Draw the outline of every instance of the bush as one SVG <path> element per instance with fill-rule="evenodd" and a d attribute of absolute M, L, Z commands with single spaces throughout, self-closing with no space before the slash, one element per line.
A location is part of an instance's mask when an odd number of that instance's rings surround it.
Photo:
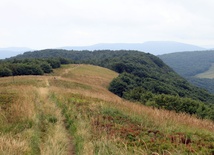
<path fill-rule="evenodd" d="M 127 88 L 127 84 L 121 80 L 117 78 L 113 80 L 110 85 L 109 90 L 119 96 L 122 97 L 124 92 L 125 92 Z"/>
<path fill-rule="evenodd" d="M 58 68 L 60 68 L 61 64 L 59 60 L 55 59 L 48 59 L 47 61 L 51 66 L 53 69 Z"/>
<path fill-rule="evenodd" d="M 43 75 L 44 73 L 40 66 L 39 65 L 31 64 L 33 65 L 18 63 L 20 64 L 16 64 L 12 66 L 13 75 Z"/>
<path fill-rule="evenodd" d="M 40 66 L 44 73 L 49 73 L 53 72 L 53 70 L 50 64 L 46 62 L 43 62 Z"/>
<path fill-rule="evenodd" d="M 4 68 L 0 68 L 0 77 L 12 76 L 12 72 L 9 68 L 5 67 Z"/>

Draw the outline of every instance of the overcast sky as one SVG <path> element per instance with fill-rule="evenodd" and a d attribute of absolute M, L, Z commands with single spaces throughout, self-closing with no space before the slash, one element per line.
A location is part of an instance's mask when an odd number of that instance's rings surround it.
<path fill-rule="evenodd" d="M 66 46 L 71 46 L 90 45 L 98 43 L 142 43 L 146 41 L 176 41 L 198 45 L 214 45 L 214 0 L 0 0 L 0 47 L 9 47 L 13 46 L 24 47 L 28 47 L 33 49 L 52 48 Z"/>

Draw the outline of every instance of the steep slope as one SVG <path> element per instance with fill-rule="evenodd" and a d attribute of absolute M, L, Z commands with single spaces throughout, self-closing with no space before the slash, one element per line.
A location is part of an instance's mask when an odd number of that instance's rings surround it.
<path fill-rule="evenodd" d="M 159 58 L 161 58 L 165 63 L 171 67 L 178 73 L 183 76 L 194 76 L 200 73 L 202 73 L 208 70 L 214 62 L 214 51 L 212 50 L 210 51 L 198 51 L 173 53 L 169 54 L 160 55 Z"/>
<path fill-rule="evenodd" d="M 202 73 L 200 73 L 194 76 L 200 78 L 214 79 L 214 64 L 213 62 L 210 66 L 209 70 L 206 71 Z"/>
<path fill-rule="evenodd" d="M 0 123 L 0 131 L 1 135 L 0 142 L 0 154 L 40 154 L 72 154 L 72 153 L 81 155 L 88 154 L 116 154 L 120 155 L 129 154 L 213 154 L 214 140 L 214 126 L 213 122 L 206 120 L 200 120 L 185 114 L 179 114 L 172 112 L 146 107 L 140 104 L 125 101 L 112 93 L 108 91 L 107 87 L 112 79 L 118 76 L 118 74 L 107 69 L 95 66 L 76 64 L 75 65 L 63 66 L 62 68 L 55 70 L 53 74 L 48 76 L 23 76 L 15 77 L 14 82 L 12 78 L 0 78 L 0 104 L 1 108 Z M 73 151 L 70 147 L 74 147 Z"/>
<path fill-rule="evenodd" d="M 213 71 L 212 66 L 214 62 L 214 50 L 209 50 L 211 51 L 203 51 L 187 52 L 173 53 L 159 56 L 165 63 L 174 69 L 177 73 L 186 78 L 192 83 L 208 90 L 213 93 L 214 91 L 212 86 L 214 86 L 214 82 L 213 75 L 212 77 Z"/>

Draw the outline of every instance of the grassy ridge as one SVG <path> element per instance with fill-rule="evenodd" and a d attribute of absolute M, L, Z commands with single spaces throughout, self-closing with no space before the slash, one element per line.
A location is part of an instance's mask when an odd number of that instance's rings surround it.
<path fill-rule="evenodd" d="M 16 151 L 19 154 L 67 154 L 71 149 L 72 144 L 74 145 L 76 154 L 138 154 L 153 154 L 157 153 L 162 154 L 212 154 L 214 150 L 214 126 L 213 122 L 206 120 L 200 120 L 185 114 L 179 114 L 163 110 L 152 109 L 139 104 L 126 101 L 113 94 L 106 89 L 112 79 L 118 76 L 118 74 L 107 69 L 99 67 L 87 65 L 69 65 L 56 70 L 51 76 L 37 77 L 32 76 L 28 77 L 16 77 L 14 82 L 9 78 L 4 78 L 0 79 L 0 83 L 5 85 L 0 88 L 1 108 L 1 115 L 0 130 L 1 134 L 0 143 L 0 154 L 11 154 Z M 70 136 L 74 139 L 71 141 Z"/>
<path fill-rule="evenodd" d="M 152 54 L 130 50 L 130 51 L 123 50 L 117 51 L 106 50 L 90 51 L 73 51 L 50 49 L 44 50 L 31 52 L 27 52 L 22 55 L 19 55 L 13 58 L 20 60 L 32 58 L 57 58 L 59 57 L 69 59 L 76 63 L 91 64 L 101 66 L 115 71 L 119 73 L 129 73 L 127 74 L 123 74 L 125 79 L 121 81 L 126 83 L 117 95 L 123 96 L 123 94 L 133 90 L 133 88 L 137 86 L 142 88 L 149 92 L 156 94 L 166 94 L 176 96 L 191 98 L 195 100 L 198 100 L 209 103 L 213 103 L 213 96 L 204 90 L 196 87 L 190 84 L 186 80 L 182 78 L 169 67 L 160 59 Z M 201 70 L 201 63 L 206 63 L 207 61 L 197 61 L 202 59 L 200 56 L 200 59 L 192 59 L 198 62 L 200 62 L 200 64 L 193 66 Z M 185 65 L 187 64 L 181 62 L 181 65 L 186 64 L 181 68 L 186 71 L 190 72 L 191 65 Z M 173 58 L 173 62 L 177 62 Z M 203 64 L 202 69 L 205 69 Z M 133 79 L 130 82 L 129 78 Z M 203 56 L 203 60 L 206 60 Z M 191 60 L 187 63 L 192 62 Z M 199 52 L 200 54 L 204 52 Z M 183 55 L 182 60 L 184 56 Z"/>

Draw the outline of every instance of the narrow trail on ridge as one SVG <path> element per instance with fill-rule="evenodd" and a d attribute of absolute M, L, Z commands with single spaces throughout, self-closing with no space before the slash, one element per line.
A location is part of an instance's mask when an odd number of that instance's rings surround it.
<path fill-rule="evenodd" d="M 74 67 L 65 69 L 64 72 L 59 76 L 62 77 L 64 75 L 68 74 L 69 72 L 75 69 L 76 69 L 82 65 L 80 64 L 75 65 Z"/>
<path fill-rule="evenodd" d="M 65 131 L 64 136 L 66 137 L 67 141 L 65 150 L 66 154 L 71 155 L 75 155 L 75 151 L 73 141 L 73 139 L 68 132 L 63 121 L 64 120 L 64 116 L 62 115 L 61 110 L 49 97 L 51 88 L 49 83 L 48 78 L 45 78 L 45 87 L 39 87 L 38 90 L 38 96 L 40 101 L 39 108 L 44 115 L 50 114 L 57 118 L 58 122 L 59 123 L 55 125 L 58 126 L 54 128 L 59 128 L 60 128 Z M 47 146 L 51 148 L 46 148 L 46 143 L 51 143 L 47 140 L 45 139 L 43 143 L 42 143 L 40 147 L 42 154 L 44 154 L 53 153 L 55 148 L 54 147 L 58 148 L 57 147 L 55 143 L 60 143 L 58 139 L 57 140 L 58 129 L 54 132 L 52 130 L 51 128 L 51 132 L 47 131 L 47 135 L 50 134 L 49 136 L 50 138 L 51 136 L 50 141 L 54 141 L 52 145 L 53 146 Z M 51 135 L 52 134 L 54 135 Z"/>

